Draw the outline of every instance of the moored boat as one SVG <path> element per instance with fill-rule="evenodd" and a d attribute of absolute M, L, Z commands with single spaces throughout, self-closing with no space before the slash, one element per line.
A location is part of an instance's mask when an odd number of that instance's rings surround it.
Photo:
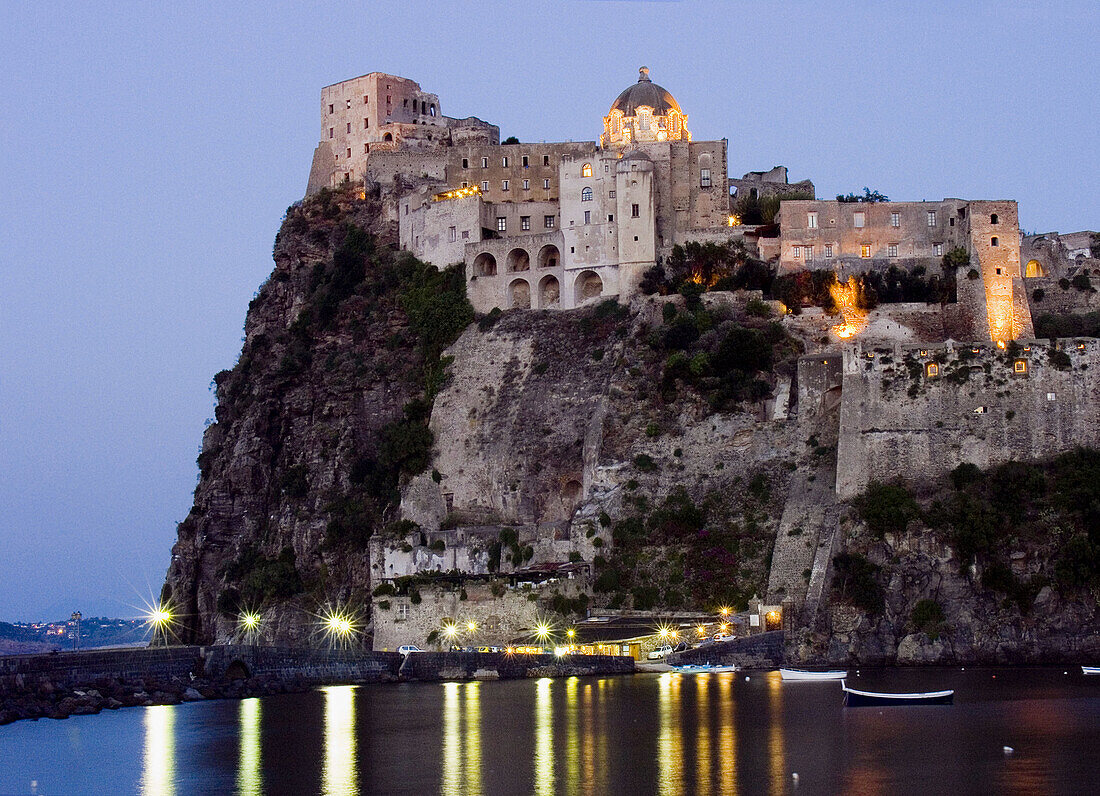
<path fill-rule="evenodd" d="M 873 692 L 854 689 L 847 687 L 845 679 L 840 681 L 845 695 L 845 705 L 850 707 L 867 706 L 939 705 L 953 705 L 954 690 L 948 690 L 928 692 L 904 693 Z"/>
<path fill-rule="evenodd" d="M 779 671 L 783 680 L 799 681 L 826 681 L 843 680 L 847 674 L 846 670 L 811 671 L 807 670 L 790 669 L 782 668 Z"/>
<path fill-rule="evenodd" d="M 727 665 L 713 665 L 709 664 L 685 664 L 672 666 L 673 671 L 688 674 L 735 672 L 739 671 L 739 667 L 735 664 Z"/>
<path fill-rule="evenodd" d="M 1081 666 L 1083 675 L 1100 675 L 1100 667 L 1086 666 Z"/>

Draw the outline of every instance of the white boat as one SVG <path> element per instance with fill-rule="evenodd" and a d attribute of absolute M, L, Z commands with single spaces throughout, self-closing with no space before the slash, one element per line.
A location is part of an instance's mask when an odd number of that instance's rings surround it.
<path fill-rule="evenodd" d="M 713 665 L 709 664 L 685 664 L 672 666 L 673 670 L 680 673 L 689 674 L 735 672 L 740 670 L 738 666 L 734 664 L 728 665 Z"/>
<path fill-rule="evenodd" d="M 1083 675 L 1100 675 L 1100 667 L 1086 666 L 1081 666 Z"/>
<path fill-rule="evenodd" d="M 800 681 L 830 681 L 841 680 L 845 678 L 847 674 L 847 670 L 813 671 L 781 668 L 779 671 L 783 680 Z"/>
<path fill-rule="evenodd" d="M 868 706 L 940 705 L 953 705 L 954 690 L 946 690 L 930 692 L 905 693 L 877 692 L 864 691 L 847 687 L 846 683 L 843 679 L 841 683 L 845 698 L 845 705 L 849 707 Z"/>

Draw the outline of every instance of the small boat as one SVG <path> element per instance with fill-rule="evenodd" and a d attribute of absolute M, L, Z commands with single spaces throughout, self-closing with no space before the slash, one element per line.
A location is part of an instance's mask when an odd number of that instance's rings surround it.
<path fill-rule="evenodd" d="M 1083 666 L 1081 667 L 1083 675 L 1100 675 L 1100 667 L 1092 666 Z"/>
<path fill-rule="evenodd" d="M 845 705 L 849 707 L 868 706 L 936 705 L 953 705 L 954 690 L 912 693 L 892 693 L 863 691 L 847 687 L 845 679 L 840 681 L 845 695 Z"/>
<path fill-rule="evenodd" d="M 673 671 L 686 674 L 716 673 L 727 672 L 735 672 L 739 671 L 739 667 L 735 664 L 725 665 L 713 665 L 709 664 L 685 664 L 672 666 Z"/>
<path fill-rule="evenodd" d="M 799 681 L 827 681 L 842 680 L 848 675 L 846 670 L 813 671 L 805 670 L 780 668 L 780 672 L 782 680 Z"/>

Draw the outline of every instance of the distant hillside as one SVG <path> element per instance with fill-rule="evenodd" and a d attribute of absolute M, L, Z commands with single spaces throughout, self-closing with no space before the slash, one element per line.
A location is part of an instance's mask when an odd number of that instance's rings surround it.
<path fill-rule="evenodd" d="M 0 622 L 0 654 L 23 654 L 73 648 L 75 640 L 73 636 L 74 626 L 69 620 L 55 622 L 29 623 L 16 624 Z M 147 625 L 141 620 L 94 617 L 81 620 L 79 645 L 81 649 L 100 647 L 143 644 L 148 638 Z"/>

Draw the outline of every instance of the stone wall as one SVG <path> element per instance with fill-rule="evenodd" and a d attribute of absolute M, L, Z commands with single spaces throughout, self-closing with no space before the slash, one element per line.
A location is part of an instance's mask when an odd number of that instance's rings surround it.
<path fill-rule="evenodd" d="M 1094 289 L 1086 290 L 1079 290 L 1072 286 L 1063 288 L 1060 282 L 1067 277 L 1048 276 L 1023 279 L 1033 318 L 1037 318 L 1044 314 L 1065 314 L 1086 313 L 1100 311 L 1100 292 L 1095 288 L 1100 287 L 1100 277 L 1095 276 L 1089 277 Z M 1042 290 L 1042 298 L 1037 300 L 1035 296 L 1035 290 Z"/>
<path fill-rule="evenodd" d="M 1080 445 L 1100 444 L 1100 425 L 1094 408 L 1100 400 L 1100 340 L 1060 340 L 1059 344 L 1072 363 L 1066 371 L 1052 365 L 1047 342 L 1021 341 L 1019 353 L 1012 358 L 994 345 L 971 346 L 943 345 L 921 349 L 898 346 L 869 350 L 859 344 L 845 349 L 836 489 L 839 497 L 848 498 L 861 493 L 871 479 L 885 481 L 899 477 L 914 483 L 938 480 L 963 461 L 984 467 L 1013 459 L 1027 460 L 1047 457 Z"/>

